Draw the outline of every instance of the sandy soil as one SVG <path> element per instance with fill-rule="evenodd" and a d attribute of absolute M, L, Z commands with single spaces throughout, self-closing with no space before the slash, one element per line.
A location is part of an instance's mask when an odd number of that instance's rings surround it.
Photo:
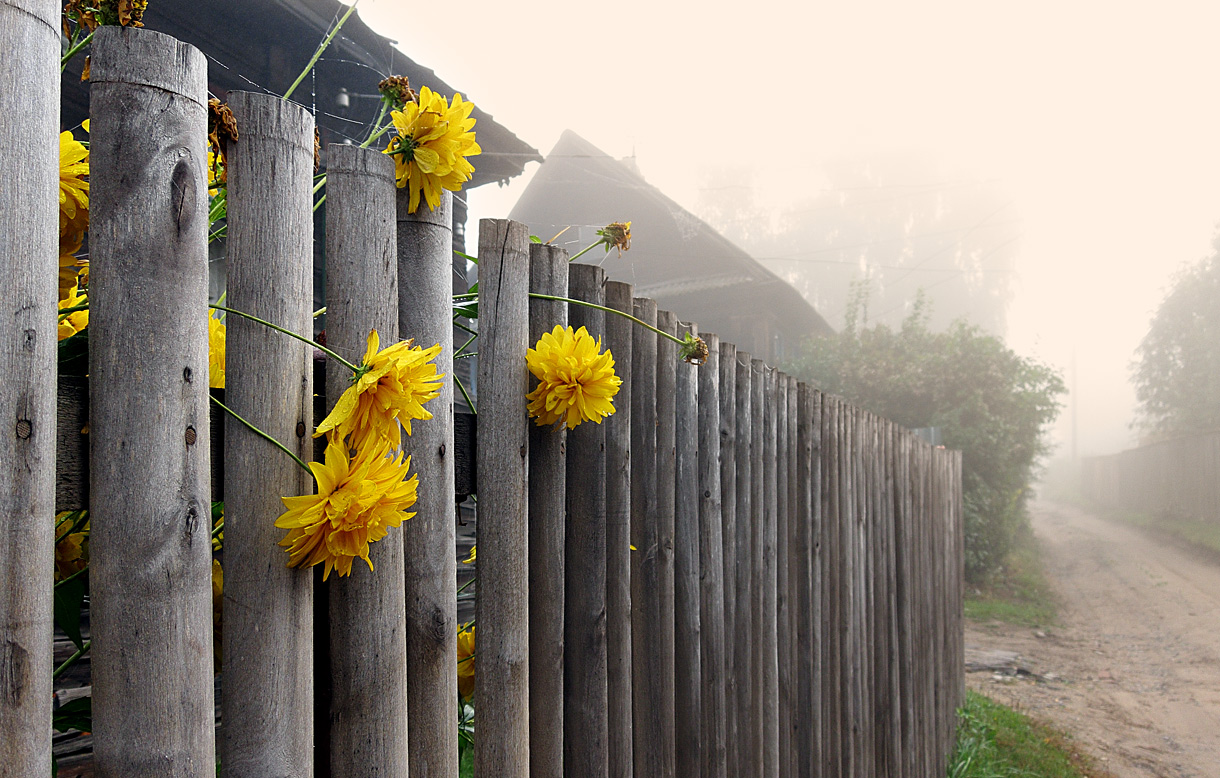
<path fill-rule="evenodd" d="M 1220 564 L 1183 548 L 1067 506 L 1042 503 L 1033 508 L 1033 526 L 1045 549 L 1048 575 L 1062 599 L 1060 625 L 1041 631 L 994 624 L 967 624 L 967 659 L 1006 651 L 1018 653 L 1023 671 L 1015 676 L 989 671 L 967 673 L 968 686 L 1042 719 L 1073 735 L 1079 745 L 1118 778 L 1169 777 L 1220 778 Z"/>

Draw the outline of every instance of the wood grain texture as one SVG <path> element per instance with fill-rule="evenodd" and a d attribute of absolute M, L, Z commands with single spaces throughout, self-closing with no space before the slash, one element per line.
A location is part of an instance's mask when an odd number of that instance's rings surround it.
<path fill-rule="evenodd" d="M 407 622 L 404 583 L 404 553 L 401 528 L 390 528 L 387 536 L 369 547 L 373 571 L 357 560 L 350 576 L 329 581 L 330 669 L 331 673 L 330 744 L 330 775 L 339 778 L 374 776 L 404 778 L 408 775 Z M 394 218 L 395 186 L 393 161 L 376 150 L 332 143 L 328 148 L 326 227 L 326 345 L 356 365 L 363 358 L 370 329 L 378 332 L 382 349 L 396 342 L 399 334 L 398 257 Z M 333 407 L 352 382 L 342 367 L 332 364 L 327 372 L 327 408 Z"/>
<path fill-rule="evenodd" d="M 479 502 L 478 544 L 480 548 L 475 708 L 479 711 L 479 734 L 474 747 L 474 772 L 481 775 L 523 778 L 529 774 L 528 544 L 527 539 L 528 477 L 528 441 L 525 397 L 528 387 L 524 355 L 528 346 L 528 229 L 514 221 L 485 219 L 480 221 L 479 242 L 480 325 L 478 462 Z"/>
<path fill-rule="evenodd" d="M 756 427 L 754 442 L 759 451 L 753 454 L 755 467 L 761 466 L 761 479 L 757 470 L 755 496 L 759 501 L 755 510 L 759 529 L 754 535 L 755 544 L 757 631 L 755 647 L 758 664 L 756 693 L 753 702 L 761 723 L 759 734 L 764 778 L 778 778 L 780 769 L 778 700 L 777 593 L 776 529 L 777 525 L 778 490 L 777 433 L 778 409 L 776 371 L 761 360 L 755 360 L 753 380 L 758 383 L 758 389 L 752 388 L 759 403 L 754 412 Z"/>
<path fill-rule="evenodd" d="M 607 668 L 606 643 L 606 544 L 605 427 L 587 421 L 568 433 L 567 481 L 574 487 L 567 492 L 566 567 L 564 578 L 564 637 L 563 774 L 602 778 L 608 774 Z M 604 303 L 604 272 L 596 266 L 576 264 L 570 267 L 569 297 L 600 305 Z M 599 339 L 605 328 L 605 314 L 600 310 L 571 304 L 568 317 L 574 327 L 582 327 Z"/>
<path fill-rule="evenodd" d="M 530 773 L 532 778 L 561 778 L 564 770 L 565 550 L 567 461 L 566 450 L 567 433 L 565 424 L 542 426 L 529 424 L 529 542 L 530 744 Z M 530 244 L 530 292 L 569 297 L 569 268 L 567 252 L 552 245 Z M 535 344 L 555 327 L 566 327 L 569 321 L 567 304 L 559 301 L 529 299 L 529 343 Z M 531 390 L 537 381 L 530 379 Z"/>
<path fill-rule="evenodd" d="M 656 737 L 660 740 L 659 760 L 654 768 L 662 778 L 672 778 L 676 773 L 675 703 L 674 564 L 676 465 L 676 368 L 679 350 L 673 340 L 657 337 L 657 416 L 655 477 L 657 486 L 657 590 L 658 605 L 656 673 L 652 681 L 657 687 Z M 657 328 L 674 336 L 677 332 L 677 315 L 669 311 L 659 310 L 657 314 Z"/>
<path fill-rule="evenodd" d="M 215 771 L 209 518 L 210 512 L 207 375 L 206 61 L 200 51 L 153 31 L 107 27 L 98 30 L 92 48 L 90 369 L 92 698 L 96 774 L 100 776 L 213 776 Z"/>
<path fill-rule="evenodd" d="M 453 194 L 445 191 L 436 210 L 422 204 L 413 215 L 407 212 L 409 200 L 406 188 L 397 190 L 398 325 L 400 338 L 414 339 L 417 347 L 442 346 L 435 360 L 438 373 L 445 375 L 439 395 L 426 405 L 433 418 L 412 423 L 412 436 L 403 438 L 419 481 L 416 516 L 403 525 L 406 595 L 407 692 L 411 718 L 408 735 L 411 775 L 444 778 L 457 777 L 457 681 L 456 636 L 457 632 L 455 527 L 454 382 L 452 307 Z"/>
<path fill-rule="evenodd" d="M 725 770 L 728 775 L 737 775 L 739 744 L 737 721 L 738 699 L 738 680 L 735 656 L 735 644 L 737 636 L 736 619 L 737 532 L 736 511 L 737 477 L 736 454 L 737 443 L 736 388 L 737 354 L 736 345 L 721 341 L 719 351 L 718 379 L 719 397 L 720 506 L 722 521 L 722 557 L 724 604 L 724 684 Z"/>
<path fill-rule="evenodd" d="M 633 775 L 632 736 L 631 526 L 632 484 L 631 431 L 634 378 L 632 373 L 633 333 L 637 326 L 626 318 L 609 313 L 606 317 L 604 346 L 614 355 L 616 371 L 623 381 L 614 400 L 616 413 L 604 421 L 607 451 L 606 456 L 606 584 L 608 719 L 608 769 L 611 778 L 629 778 Z M 633 312 L 633 290 L 631 285 L 608 280 L 605 285 L 605 306 L 627 313 Z"/>
<path fill-rule="evenodd" d="M 776 688 L 777 698 L 778 772 L 786 776 L 792 773 L 792 698 L 793 692 L 791 667 L 793 650 L 789 584 L 789 535 L 790 523 L 789 464 L 795 460 L 790 456 L 788 414 L 789 384 L 787 375 L 777 370 L 775 374 L 775 420 L 776 424 L 775 453 L 776 480 L 775 553 L 776 586 L 775 591 L 776 609 L 777 683 Z"/>
<path fill-rule="evenodd" d="M 735 511 L 735 579 L 734 665 L 736 674 L 737 758 L 737 775 L 750 778 L 761 774 L 762 758 L 752 734 L 761 727 L 760 717 L 754 715 L 751 702 L 753 690 L 753 643 L 755 610 L 753 599 L 753 530 L 755 519 L 752 508 L 754 468 L 751 453 L 753 445 L 751 354 L 737 350 L 735 360 L 735 404 L 736 426 L 735 455 L 736 466 Z"/>
<path fill-rule="evenodd" d="M 795 436 L 790 436 L 792 457 L 795 461 L 789 549 L 789 587 L 792 616 L 792 747 L 791 775 L 795 778 L 811 778 L 816 774 L 819 756 L 817 727 L 821 717 L 815 705 L 821 698 L 816 674 L 820 664 L 820 645 L 818 639 L 820 610 L 815 570 L 817 553 L 816 508 L 818 502 L 815 451 L 818 430 L 816 426 L 816 392 L 807 383 L 801 382 L 790 388 L 790 399 L 796 398 Z"/>
<path fill-rule="evenodd" d="M 56 500 L 56 358 L 59 155 L 56 139 L 59 111 L 60 4 L 51 0 L 0 0 L 0 117 L 0 211 L 0 288 L 5 289 L 0 328 L 0 413 L 8 426 L 0 437 L 0 472 L 6 485 L 0 503 L 4 523 L 0 537 L 0 683 L 0 777 L 45 774 L 51 757 L 52 585 Z"/>
<path fill-rule="evenodd" d="M 698 396 L 700 367 L 678 360 L 675 365 L 675 471 L 674 490 L 675 520 L 674 540 L 675 750 L 677 775 L 699 777 L 702 763 L 701 679 L 700 564 L 699 403 Z M 679 322 L 676 334 L 698 336 L 697 326 Z"/>
<path fill-rule="evenodd" d="M 701 755 L 700 774 L 705 778 L 727 778 L 725 630 L 726 613 L 724 587 L 724 555 L 721 480 L 721 432 L 720 359 L 721 345 L 717 334 L 702 333 L 709 352 L 707 360 L 698 370 L 698 502 L 700 582 L 699 586 L 701 715 Z"/>

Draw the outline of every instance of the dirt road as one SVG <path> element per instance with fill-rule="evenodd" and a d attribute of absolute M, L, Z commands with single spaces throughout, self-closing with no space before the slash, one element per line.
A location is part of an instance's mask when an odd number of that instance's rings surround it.
<path fill-rule="evenodd" d="M 1053 724 L 1073 735 L 1080 746 L 1119 778 L 1220 778 L 1220 564 L 1122 525 L 1111 523 L 1074 508 L 1044 502 L 1033 507 L 1033 526 L 1045 549 L 1047 571 L 1062 600 L 1059 625 L 1038 634 L 1035 630 L 1001 625 L 967 624 L 967 658 L 991 651 L 1015 651 L 1030 674 L 1013 677 L 991 672 L 968 672 L 968 686 Z"/>

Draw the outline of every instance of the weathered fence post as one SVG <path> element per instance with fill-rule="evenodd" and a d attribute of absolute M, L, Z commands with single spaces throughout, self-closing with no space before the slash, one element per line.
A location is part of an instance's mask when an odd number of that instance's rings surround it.
<path fill-rule="evenodd" d="M 606 458 L 606 585 L 608 720 L 608 761 L 610 778 L 630 778 L 633 774 L 632 739 L 632 705 L 631 550 L 632 470 L 631 446 L 633 393 L 633 331 L 636 325 L 624 317 L 611 314 L 606 317 L 604 345 L 614 354 L 616 371 L 622 380 L 615 402 L 616 413 L 604 422 L 607 449 Z M 628 314 L 633 312 L 633 290 L 630 284 L 610 281 L 605 284 L 605 305 Z"/>
<path fill-rule="evenodd" d="M 736 391 L 737 352 L 734 344 L 721 341 L 719 355 L 719 373 L 718 378 L 719 400 L 720 506 L 722 518 L 722 557 L 724 604 L 724 650 L 725 770 L 728 775 L 738 775 L 739 738 L 737 725 L 738 685 L 735 652 L 737 607 L 736 602 L 737 530 L 736 523 Z"/>
<path fill-rule="evenodd" d="M 701 678 L 700 654 L 701 644 L 700 596 L 699 399 L 699 366 L 679 361 L 675 366 L 675 515 L 674 550 L 675 729 L 676 769 L 679 776 L 698 776 L 702 765 Z M 680 323 L 676 334 L 698 336 L 698 329 L 694 324 Z"/>
<path fill-rule="evenodd" d="M 605 431 L 602 424 L 586 422 L 568 433 L 567 481 L 574 486 L 567 491 L 566 566 L 564 593 L 564 645 L 565 649 L 563 723 L 563 774 L 602 778 L 608 774 L 607 671 L 605 607 L 606 599 L 606 540 Z M 604 271 L 596 266 L 572 265 L 569 297 L 599 305 L 603 304 Z M 573 304 L 569 310 L 569 319 L 575 328 L 584 327 L 594 337 L 600 337 L 606 323 L 603 311 Z"/>
<path fill-rule="evenodd" d="M 676 773 L 675 656 L 675 592 L 674 569 L 676 450 L 676 368 L 678 353 L 676 345 L 670 339 L 657 337 L 657 354 L 656 412 L 657 416 L 655 477 L 656 481 L 658 540 L 656 548 L 658 613 L 657 672 L 652 681 L 658 688 L 657 736 L 660 747 L 659 761 L 654 767 L 662 778 L 672 778 Z M 668 334 L 676 336 L 678 323 L 676 314 L 660 309 L 657 314 L 657 328 Z"/>
<path fill-rule="evenodd" d="M 837 398 L 823 395 L 823 410 L 821 428 L 822 449 L 820 459 L 822 472 L 821 489 L 821 506 L 823 547 L 819 556 L 822 562 L 823 577 L 821 594 L 823 675 L 822 692 L 822 772 L 826 775 L 842 775 L 843 754 L 842 721 L 842 695 L 844 691 L 843 667 L 842 614 L 840 589 L 843 583 L 841 555 L 841 529 L 839 492 L 842 404 Z"/>
<path fill-rule="evenodd" d="M 281 497 L 312 493 L 313 477 L 232 416 L 225 421 L 225 591 L 222 762 L 226 776 L 311 775 L 313 762 L 313 653 L 312 571 L 288 568 L 286 551 L 278 545 L 285 533 L 273 524 L 284 509 Z M 312 336 L 312 231 L 313 118 L 304 107 L 268 95 L 233 91 L 228 98 L 241 136 L 228 149 L 228 306 L 303 335 Z M 312 351 L 305 344 L 231 313 L 227 318 L 226 405 L 308 461 L 313 450 Z"/>
<path fill-rule="evenodd" d="M 408 732 L 409 767 L 412 775 L 442 778 L 457 778 L 457 616 L 456 593 L 454 425 L 453 414 L 455 382 L 452 313 L 453 235 L 453 194 L 444 191 L 436 210 L 421 204 L 414 214 L 408 213 L 409 197 L 406 188 L 397 192 L 398 335 L 424 348 L 439 344 L 442 349 L 435 359 L 438 374 L 444 375 L 439 396 L 427 403 L 433 418 L 412 424 L 412 436 L 404 438 L 419 485 L 414 517 L 403 525 L 406 618 L 407 694 L 410 717 Z M 524 365 L 523 350 L 514 365 Z M 483 560 L 479 559 L 479 575 L 483 578 Z M 524 324 L 526 311 L 519 312 Z"/>
<path fill-rule="evenodd" d="M 529 589 L 530 695 L 530 778 L 561 778 L 564 769 L 565 577 L 566 473 L 566 425 L 541 426 L 529 424 Z M 562 297 L 569 296 L 569 265 L 567 252 L 552 245 L 530 244 L 530 291 Z M 530 298 L 530 344 L 536 344 L 543 335 L 569 323 L 566 302 Z"/>
<path fill-rule="evenodd" d="M 59 175 L 59 72 L 61 3 L 50 0 L 0 0 L 0 115 L 6 118 L 0 125 L 0 199 L 0 285 L 7 301 L 0 325 L 0 414 L 13 426 L 0 445 L 0 474 L 6 484 L 0 504 L 5 527 L 0 549 L 0 624 L 5 644 L 0 665 L 0 777 L 45 774 L 51 761 L 52 591 L 55 521 L 56 380 L 57 198 Z"/>
<path fill-rule="evenodd" d="M 777 774 L 788 776 L 792 768 L 792 698 L 793 694 L 791 669 L 793 651 L 789 591 L 789 527 L 790 523 L 789 464 L 794 461 L 789 449 L 789 377 L 776 369 L 774 394 L 776 492 L 774 532 L 776 624 L 777 668 L 776 696 L 778 749 Z"/>
<path fill-rule="evenodd" d="M 764 778 L 778 778 L 780 771 L 778 693 L 776 528 L 777 510 L 777 428 L 776 371 L 761 360 L 755 360 L 752 386 L 755 422 L 753 461 L 755 469 L 754 515 L 758 520 L 754 536 L 756 619 L 757 631 L 755 647 L 758 664 L 754 705 L 762 729 L 758 731 Z"/>
<path fill-rule="evenodd" d="M 387 536 L 369 547 L 373 571 L 356 561 L 350 576 L 330 580 L 329 605 L 331 691 L 329 768 L 332 778 L 380 777 L 405 778 L 408 774 L 408 721 L 404 552 L 400 530 L 392 527 Z M 378 151 L 341 144 L 328 145 L 326 220 L 326 345 L 356 365 L 362 360 L 370 330 L 376 329 L 383 349 L 399 340 L 398 257 L 394 218 L 396 192 L 393 160 Z M 351 376 L 337 364 L 327 365 L 327 408 L 333 407 L 351 383 Z M 414 466 L 419 454 L 408 446 Z M 430 422 L 415 422 L 417 432 Z"/>
<path fill-rule="evenodd" d="M 505 778 L 524 778 L 529 774 L 528 551 L 527 544 L 528 440 L 525 396 L 528 388 L 525 354 L 528 347 L 528 229 L 514 221 L 485 219 L 480 221 L 479 256 L 480 330 L 478 447 L 477 458 L 479 493 L 479 581 L 475 707 L 479 712 L 479 729 L 474 748 L 474 773 Z"/>
<path fill-rule="evenodd" d="M 734 665 L 736 672 L 736 709 L 738 745 L 737 774 L 747 778 L 762 774 L 761 754 L 757 752 L 753 734 L 761 725 L 761 717 L 753 715 L 751 703 L 753 691 L 753 644 L 755 608 L 753 603 L 752 572 L 753 567 L 752 538 L 755 518 L 752 512 L 753 477 L 752 446 L 753 442 L 751 374 L 751 354 L 737 350 L 735 361 L 735 410 L 736 424 L 735 455 L 736 469 L 735 498 L 735 549 L 736 559 L 735 584 Z"/>
<path fill-rule="evenodd" d="M 817 583 L 817 557 L 819 553 L 817 522 L 819 500 L 817 452 L 818 446 L 817 393 L 802 381 L 796 387 L 797 412 L 794 451 L 796 466 L 793 482 L 795 486 L 789 564 L 790 601 L 793 611 L 792 635 L 795 651 L 793 673 L 794 690 L 791 697 L 793 722 L 793 778 L 811 778 L 818 773 L 820 761 L 819 722 L 821 648 L 820 593 Z"/>
<path fill-rule="evenodd" d="M 728 778 L 726 758 L 726 694 L 727 680 L 725 658 L 726 619 L 722 498 L 721 487 L 721 445 L 720 342 L 717 334 L 703 333 L 708 349 L 707 361 L 698 369 L 698 460 L 700 597 L 701 727 L 702 758 L 700 774 L 704 778 Z"/>
<path fill-rule="evenodd" d="M 215 774 L 211 593 L 210 501 L 207 326 L 206 60 L 197 49 L 152 31 L 106 27 L 97 30 L 92 52 L 90 369 L 92 661 L 95 764 L 99 776 L 211 776 Z"/>
<path fill-rule="evenodd" d="M 808 603 L 807 597 L 800 591 L 799 580 L 801 560 L 793 555 L 799 529 L 799 495 L 798 466 L 799 390 L 797 378 L 785 375 L 786 409 L 786 433 L 784 437 L 787 452 L 781 458 L 781 476 L 786 476 L 787 509 L 780 514 L 786 517 L 780 536 L 784 544 L 783 552 L 779 555 L 786 582 L 780 591 L 787 599 L 787 618 L 780 622 L 787 630 L 786 636 L 780 639 L 781 649 L 788 645 L 787 668 L 787 680 L 781 679 L 781 683 L 790 686 L 787 699 L 788 711 L 788 760 L 782 768 L 785 775 L 797 776 L 800 769 L 800 734 L 797 730 L 800 714 L 796 709 L 799 694 L 797 666 L 801 653 L 810 651 L 810 642 L 796 643 L 799 610 Z"/>

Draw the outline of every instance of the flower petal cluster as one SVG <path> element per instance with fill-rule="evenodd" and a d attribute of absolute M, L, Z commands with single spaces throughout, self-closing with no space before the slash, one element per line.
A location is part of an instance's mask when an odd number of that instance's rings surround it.
<path fill-rule="evenodd" d="M 355 558 L 361 558 L 373 569 L 369 556 L 369 544 L 385 537 L 389 531 L 414 515 L 406 510 L 416 503 L 418 478 L 414 475 L 407 479 L 411 458 L 392 452 L 388 440 L 359 449 L 352 460 L 341 439 L 331 435 L 325 454 L 325 463 L 309 463 L 317 483 L 317 494 L 281 498 L 287 510 L 276 521 L 276 526 L 289 532 L 279 544 L 289 550 L 289 566 L 302 567 L 325 563 L 324 581 L 334 569 L 341 576 L 349 576 Z"/>
<path fill-rule="evenodd" d="M 383 439 L 395 446 L 399 443 L 396 420 L 411 434 L 411 421 L 432 419 L 432 415 L 423 404 L 439 395 L 443 376 L 438 373 L 434 359 L 441 351 L 439 344 L 427 349 L 414 346 L 412 341 L 399 341 L 379 351 L 379 335 L 374 329 L 368 337 L 366 353 L 353 384 L 343 394 L 332 411 L 317 428 L 315 437 L 332 432 L 339 440 L 351 433 L 355 447 L 361 447 L 367 439 Z"/>
<path fill-rule="evenodd" d="M 87 520 L 83 526 L 77 527 L 76 517 L 82 514 L 71 512 L 60 512 L 56 516 L 55 571 L 54 580 L 58 582 L 84 569 L 89 562 L 88 547 L 89 532 Z M 72 529 L 79 529 L 75 533 Z"/>
<path fill-rule="evenodd" d="M 89 221 L 89 183 L 86 179 L 89 174 L 89 153 L 86 147 L 74 138 L 70 131 L 65 131 L 59 136 L 60 160 L 59 203 L 60 263 L 59 285 L 61 297 L 65 295 L 69 287 L 76 283 L 77 261 L 72 255 L 80 250 Z"/>
<path fill-rule="evenodd" d="M 457 638 L 457 669 L 459 694 L 465 700 L 469 700 L 473 697 L 475 684 L 475 627 L 471 626 L 467 629 L 460 629 Z"/>
<path fill-rule="evenodd" d="M 407 103 L 401 111 L 392 111 L 391 117 L 397 132 L 385 152 L 395 156 L 395 173 L 398 187 L 409 189 L 408 211 L 413 214 L 418 208 L 421 192 L 429 208 L 439 207 L 441 190 L 458 191 L 471 177 L 475 168 L 466 158 L 482 153 L 472 129 L 476 121 L 469 116 L 475 106 L 456 92 L 451 101 L 424 86 L 418 96 L 418 102 Z"/>
<path fill-rule="evenodd" d="M 87 327 L 89 314 L 88 308 L 66 314 L 60 313 L 57 339 L 61 341 L 73 336 Z M 87 295 L 74 286 L 69 289 L 67 296 L 59 302 L 60 312 L 87 303 Z"/>
<path fill-rule="evenodd" d="M 209 388 L 225 388 L 226 341 L 226 328 L 223 322 L 213 315 L 208 315 Z"/>
<path fill-rule="evenodd" d="M 534 348 L 527 351 L 526 359 L 529 370 L 540 381 L 536 389 L 527 395 L 529 413 L 540 427 L 563 420 L 569 430 L 589 419 L 597 423 L 616 412 L 612 401 L 623 381 L 615 373 L 612 353 L 608 349 L 602 353 L 600 338 L 595 340 L 584 327 L 574 332 L 572 328 L 556 326 L 551 332 L 543 335 Z"/>

